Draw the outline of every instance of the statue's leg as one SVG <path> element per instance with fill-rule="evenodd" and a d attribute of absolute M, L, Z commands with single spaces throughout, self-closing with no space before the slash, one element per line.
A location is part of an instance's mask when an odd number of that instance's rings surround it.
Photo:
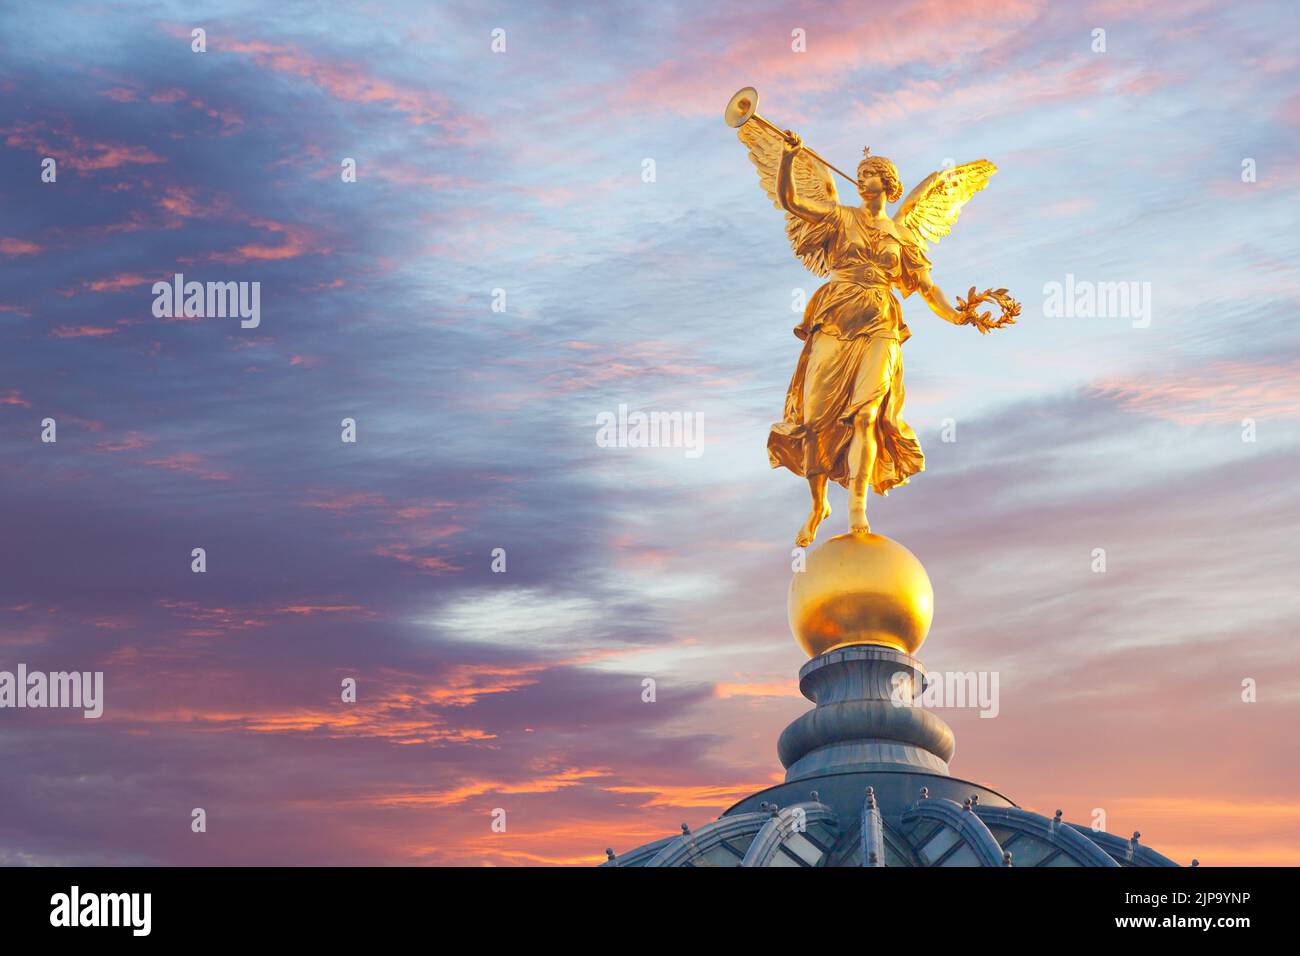
<path fill-rule="evenodd" d="M 809 518 L 796 537 L 796 547 L 809 547 L 815 538 L 816 532 L 821 522 L 830 515 L 831 511 L 827 498 L 827 490 L 828 476 L 824 474 L 809 476 L 808 481 L 812 500 Z"/>
<path fill-rule="evenodd" d="M 867 501 L 878 450 L 876 426 L 880 411 L 879 402 L 864 408 L 854 419 L 854 433 L 848 450 L 850 467 L 849 500 L 849 521 L 851 533 L 870 533 L 870 528 L 866 513 Z"/>

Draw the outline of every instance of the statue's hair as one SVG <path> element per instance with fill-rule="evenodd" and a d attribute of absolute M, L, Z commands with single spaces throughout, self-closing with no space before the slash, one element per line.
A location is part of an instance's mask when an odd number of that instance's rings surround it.
<path fill-rule="evenodd" d="M 857 178 L 859 183 L 864 179 L 873 175 L 879 176 L 884 186 L 887 202 L 897 202 L 902 196 L 902 184 L 896 167 L 890 160 L 882 156 L 869 156 L 869 146 L 863 149 L 864 156 L 857 168 Z"/>

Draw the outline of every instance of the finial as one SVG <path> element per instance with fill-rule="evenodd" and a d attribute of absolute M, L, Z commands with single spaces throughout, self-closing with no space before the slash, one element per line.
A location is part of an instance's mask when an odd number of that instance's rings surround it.
<path fill-rule="evenodd" d="M 920 799 L 928 799 L 929 795 L 929 791 L 928 787 L 922 787 L 920 791 Z"/>
<path fill-rule="evenodd" d="M 963 811 L 967 812 L 971 811 L 972 807 L 972 802 L 970 798 L 967 798 L 963 804 Z"/>
<path fill-rule="evenodd" d="M 819 794 L 817 790 L 811 790 L 810 795 L 811 801 L 815 803 L 820 803 Z"/>
<path fill-rule="evenodd" d="M 681 830 L 683 835 L 690 835 L 690 831 L 688 825 L 685 823 L 681 823 Z"/>
<path fill-rule="evenodd" d="M 616 857 L 614 851 L 610 848 L 606 848 L 605 851 L 607 856 L 607 860 L 611 862 L 615 861 Z"/>
<path fill-rule="evenodd" d="M 1062 819 L 1063 812 L 1060 808 L 1055 811 L 1054 822 L 1059 824 Z"/>
<path fill-rule="evenodd" d="M 869 861 L 870 865 L 874 866 L 878 864 L 878 855 L 874 850 L 869 853 Z"/>
<path fill-rule="evenodd" d="M 978 794 L 972 794 L 970 800 L 972 807 L 978 805 L 979 798 Z"/>
<path fill-rule="evenodd" d="M 762 801 L 760 804 L 760 811 L 766 812 L 769 807 L 769 801 Z"/>
<path fill-rule="evenodd" d="M 1132 835 L 1131 842 L 1137 844 L 1139 840 L 1141 835 L 1139 831 L 1134 831 Z"/>
<path fill-rule="evenodd" d="M 1199 860 L 1194 858 L 1191 862 L 1191 867 L 1195 868 L 1200 866 Z"/>
<path fill-rule="evenodd" d="M 865 157 L 869 155 L 869 146 L 867 146 L 863 148 L 863 156 Z"/>
<path fill-rule="evenodd" d="M 1003 856 L 1003 867 L 1013 867 L 1012 858 L 1012 853 L 1009 851 L 1004 851 Z"/>
<path fill-rule="evenodd" d="M 876 809 L 877 805 L 873 786 L 868 786 L 866 789 L 866 798 L 869 809 Z"/>
<path fill-rule="evenodd" d="M 770 803 L 768 809 L 768 813 L 774 817 L 778 815 L 780 811 L 779 805 L 775 803 Z"/>

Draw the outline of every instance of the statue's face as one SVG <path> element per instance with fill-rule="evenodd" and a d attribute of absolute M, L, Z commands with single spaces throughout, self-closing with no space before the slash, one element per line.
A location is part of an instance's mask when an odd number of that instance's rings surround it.
<path fill-rule="evenodd" d="M 879 175 L 870 175 L 864 178 L 858 180 L 860 194 L 864 201 L 872 201 L 877 199 L 884 191 L 884 185 Z"/>

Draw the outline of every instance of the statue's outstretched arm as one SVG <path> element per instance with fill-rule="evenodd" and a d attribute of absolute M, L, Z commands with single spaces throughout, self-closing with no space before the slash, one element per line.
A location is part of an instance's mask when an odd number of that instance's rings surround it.
<path fill-rule="evenodd" d="M 800 196 L 796 190 L 793 169 L 795 159 L 803 148 L 802 142 L 797 134 L 786 130 L 783 149 L 777 175 L 777 193 L 780 204 L 787 211 L 801 219 L 811 222 L 821 222 L 834 208 L 834 204 L 826 203 Z"/>
<path fill-rule="evenodd" d="M 959 297 L 957 307 L 953 306 L 946 295 L 933 281 L 928 270 L 920 274 L 916 289 L 931 309 L 942 319 L 956 325 L 973 325 L 983 334 L 1013 324 L 1020 310 L 1019 305 L 1015 300 L 1006 295 L 1007 289 L 989 290 L 978 295 L 973 286 L 965 299 Z M 1002 306 L 1003 312 L 1001 317 L 994 320 L 989 312 L 978 313 L 977 305 L 991 300 Z"/>
<path fill-rule="evenodd" d="M 923 299 L 935 314 L 946 321 L 956 325 L 963 325 L 963 316 L 951 303 L 945 293 L 933 281 L 930 273 L 928 269 L 919 276 L 917 290 Z"/>

